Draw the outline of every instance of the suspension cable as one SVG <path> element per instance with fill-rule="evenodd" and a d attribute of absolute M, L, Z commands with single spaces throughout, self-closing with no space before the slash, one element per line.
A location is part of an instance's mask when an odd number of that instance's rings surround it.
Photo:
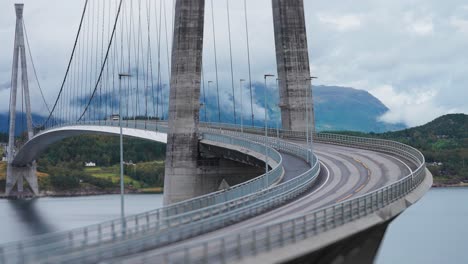
<path fill-rule="evenodd" d="M 80 34 L 85 13 L 87 8 L 88 0 L 86 0 L 85 3 L 82 14 L 79 27 L 72 52 L 67 68 L 64 79 L 60 88 L 59 93 L 52 109 L 50 112 L 49 116 L 45 122 L 44 121 L 44 125 L 49 121 L 52 116 L 55 109 L 62 93 L 68 74 L 68 73 L 70 69 L 71 63 L 73 59 L 75 51 Z"/>
<path fill-rule="evenodd" d="M 96 85 L 90 99 L 89 100 L 86 107 L 78 120 L 79 121 L 80 121 L 86 112 L 88 108 L 91 103 L 92 99 L 93 99 L 97 89 L 97 87 L 102 77 L 105 63 L 106 64 L 109 54 L 110 48 L 112 44 L 114 37 L 117 24 L 120 13 L 123 0 L 120 0 L 119 5 L 114 24 L 110 40 L 107 49 L 103 65 L 102 66 L 99 75 Z"/>
<path fill-rule="evenodd" d="M 37 82 L 40 93 L 43 101 L 46 107 L 49 114 L 51 113 L 51 112 L 46 100 L 42 89 L 38 78 L 36 69 L 31 51 L 27 32 L 25 24 L 23 18 L 23 25 L 26 41 L 27 46 L 30 57 L 31 63 L 33 70 L 36 82 Z"/>

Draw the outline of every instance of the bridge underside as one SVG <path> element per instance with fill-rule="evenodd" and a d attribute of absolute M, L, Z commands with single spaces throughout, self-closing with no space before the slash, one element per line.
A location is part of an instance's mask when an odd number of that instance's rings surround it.
<path fill-rule="evenodd" d="M 251 156 L 234 149 L 226 150 L 208 141 L 204 141 L 199 143 L 197 138 L 197 145 L 199 145 L 200 154 L 197 158 L 197 169 L 195 173 L 200 188 L 194 189 L 195 195 L 198 196 L 219 190 L 223 182 L 224 187 L 235 185 L 261 175 L 264 169 L 264 161 L 257 157 Z M 36 166 L 34 160 L 52 144 L 71 137 L 83 135 L 109 135 L 116 136 L 120 134 L 119 127 L 111 126 L 76 125 L 76 126 L 63 127 L 54 129 L 38 135 L 24 145 L 17 154 L 14 159 L 10 174 L 16 176 L 9 178 L 15 182 L 7 182 L 6 194 L 8 195 L 18 180 L 26 179 L 31 189 L 35 195 L 39 194 L 38 186 L 33 181 L 36 171 Z M 154 141 L 162 143 L 166 143 L 167 139 L 167 135 L 161 132 L 144 130 L 132 128 L 123 128 L 123 135 L 131 137 Z"/>

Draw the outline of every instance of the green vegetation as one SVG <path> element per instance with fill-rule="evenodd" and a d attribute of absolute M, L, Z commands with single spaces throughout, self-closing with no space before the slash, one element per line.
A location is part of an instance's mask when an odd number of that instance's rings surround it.
<path fill-rule="evenodd" d="M 119 168 L 120 157 L 119 152 L 119 142 L 118 137 L 100 136 L 77 136 L 52 145 L 38 158 L 38 171 L 48 173 L 39 178 L 39 183 L 41 190 L 66 190 L 89 189 L 100 191 L 115 190 L 119 188 L 120 179 Z M 131 161 L 137 165 L 126 165 L 124 181 L 127 188 L 151 192 L 160 192 L 164 173 L 164 164 L 165 148 L 164 144 L 135 139 L 124 139 L 124 156 L 126 161 Z M 85 167 L 85 162 L 96 162 L 97 167 Z"/>
<path fill-rule="evenodd" d="M 339 132 L 343 134 L 378 138 L 398 141 L 412 146 L 422 151 L 428 164 L 428 167 L 433 174 L 436 183 L 449 184 L 456 184 L 462 182 L 468 182 L 468 115 L 462 114 L 451 114 L 442 116 L 425 125 L 394 132 L 388 132 L 379 134 L 371 133 L 368 134 L 356 132 Z"/>

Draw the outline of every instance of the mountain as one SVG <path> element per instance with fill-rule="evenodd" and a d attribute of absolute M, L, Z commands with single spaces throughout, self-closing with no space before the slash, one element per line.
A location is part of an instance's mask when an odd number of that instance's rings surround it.
<path fill-rule="evenodd" d="M 350 88 L 334 86 L 314 86 L 313 89 L 316 123 L 316 127 L 318 131 L 340 131 L 344 130 L 366 132 L 379 132 L 392 131 L 406 128 L 405 124 L 391 124 L 379 121 L 379 117 L 389 110 L 383 103 L 366 91 Z M 269 116 L 269 126 L 275 127 L 279 117 L 278 100 L 278 93 L 276 89 L 269 89 L 267 93 L 267 97 Z M 214 122 L 218 121 L 217 98 L 207 96 L 207 120 Z M 266 87 L 261 83 L 254 83 L 252 87 L 253 92 L 256 96 L 254 103 L 262 107 L 265 105 L 263 95 Z M 221 105 L 221 121 L 227 123 L 234 123 L 234 116 L 232 113 L 232 103 Z M 248 109 L 244 114 L 244 125 L 250 125 L 250 98 L 244 98 L 244 109 Z M 0 132 L 8 132 L 8 114 L 0 114 Z M 16 134 L 26 127 L 25 122 L 24 114 L 20 114 L 17 118 L 17 125 Z M 254 125 L 263 126 L 263 115 L 255 117 Z M 33 123 L 41 123 L 44 118 L 37 115 L 33 115 Z M 204 114 L 204 110 L 201 110 L 200 119 L 205 122 Z M 240 112 L 237 104 L 237 123 L 239 123 Z"/>
<path fill-rule="evenodd" d="M 340 131 L 345 130 L 367 132 L 382 132 L 399 130 L 407 127 L 403 124 L 391 124 L 379 121 L 379 117 L 389 110 L 383 103 L 366 91 L 352 88 L 333 86 L 314 86 L 313 90 L 316 124 L 317 131 Z M 278 102 L 278 93 L 276 89 L 274 90 L 269 89 L 267 93 L 267 99 L 269 110 L 270 126 L 276 127 L 276 120 L 279 116 L 279 110 L 276 106 Z M 217 110 L 217 101 L 215 97 L 207 97 L 207 105 L 208 119 L 212 121 L 218 121 Z M 264 85 L 260 83 L 254 83 L 252 88 L 256 97 L 255 103 L 264 108 L 264 99 L 263 95 L 265 90 Z M 232 103 L 228 105 L 221 105 L 221 122 L 234 123 L 234 119 L 232 113 Z M 244 124 L 251 125 L 250 112 L 250 98 L 244 98 L 244 109 L 248 109 L 247 113 L 244 113 Z M 255 116 L 255 124 L 263 127 L 263 116 Z M 200 118 L 204 121 L 203 109 Z M 239 118 L 239 109 L 237 112 Z"/>
<path fill-rule="evenodd" d="M 468 115 L 464 114 L 449 114 L 440 117 L 424 125 L 399 131 L 376 134 L 369 134 L 349 132 L 343 132 L 341 133 L 362 136 L 373 137 L 398 141 L 412 146 L 421 151 L 424 155 L 429 168 L 436 180 L 436 183 L 447 184 L 459 183 L 461 181 L 468 182 Z"/>
<path fill-rule="evenodd" d="M 16 135 L 20 135 L 23 131 L 25 131 L 27 126 L 26 123 L 26 117 L 25 113 L 19 112 L 17 112 L 16 122 L 15 133 Z M 7 113 L 0 113 L 0 133 L 8 133 L 9 127 L 9 114 Z M 42 124 L 44 121 L 46 119 L 42 116 L 36 114 L 32 114 L 33 125 L 34 124 Z"/>
<path fill-rule="evenodd" d="M 313 86 L 316 127 L 318 131 L 327 131 L 346 130 L 366 132 L 381 132 L 399 130 L 407 127 L 403 124 L 391 124 L 379 121 L 379 117 L 389 110 L 383 103 L 366 91 L 352 88 L 333 86 Z"/>

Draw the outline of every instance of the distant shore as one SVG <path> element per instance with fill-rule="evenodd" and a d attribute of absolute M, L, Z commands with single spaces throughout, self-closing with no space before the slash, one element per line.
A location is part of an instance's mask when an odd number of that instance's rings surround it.
<path fill-rule="evenodd" d="M 38 197 L 70 197 L 91 196 L 109 195 L 116 194 L 120 194 L 120 190 L 69 190 L 67 191 L 41 191 Z M 125 192 L 127 194 L 162 194 L 163 188 L 157 187 L 158 188 L 138 189 L 126 189 Z M 27 192 L 22 196 L 23 198 L 34 197 L 33 193 Z M 0 194 L 0 199 L 4 199 L 11 198 Z"/>
<path fill-rule="evenodd" d="M 458 183 L 452 184 L 438 183 L 434 183 L 432 186 L 432 188 L 461 188 L 468 187 L 468 183 Z"/>

